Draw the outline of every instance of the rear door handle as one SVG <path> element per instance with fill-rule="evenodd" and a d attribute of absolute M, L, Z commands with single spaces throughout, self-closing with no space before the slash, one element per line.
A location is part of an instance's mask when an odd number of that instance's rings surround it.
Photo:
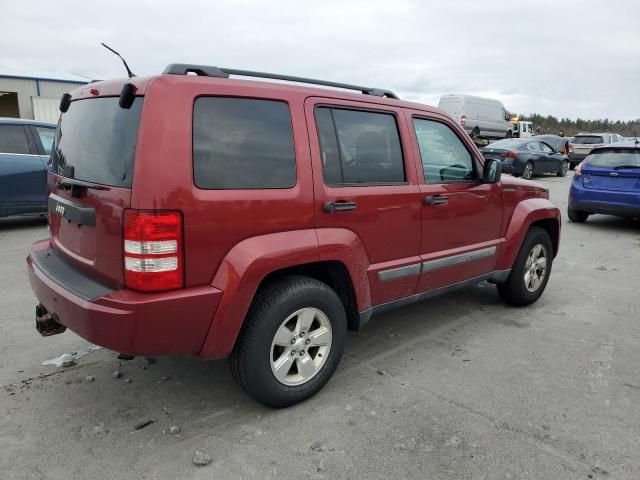
<path fill-rule="evenodd" d="M 352 201 L 338 201 L 336 202 L 326 202 L 323 206 L 323 210 L 328 213 L 333 213 L 339 211 L 353 210 L 357 208 L 357 204 Z"/>
<path fill-rule="evenodd" d="M 424 204 L 430 206 L 434 206 L 447 204 L 448 202 L 448 197 L 440 195 L 436 195 L 432 196 L 428 196 L 424 198 Z"/>

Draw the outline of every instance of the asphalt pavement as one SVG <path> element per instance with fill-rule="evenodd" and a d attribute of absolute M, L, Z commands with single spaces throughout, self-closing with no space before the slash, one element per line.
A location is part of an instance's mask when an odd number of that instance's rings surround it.
<path fill-rule="evenodd" d="M 233 382 L 227 362 L 167 357 L 118 361 L 114 352 L 103 349 L 87 353 L 67 368 L 41 364 L 69 352 L 87 352 L 88 343 L 71 332 L 47 338 L 40 337 L 33 326 L 35 299 L 28 284 L 24 259 L 31 243 L 47 236 L 46 224 L 40 219 L 0 220 L 0 478 L 7 479 L 392 479 L 640 479 L 640 222 L 594 215 L 584 224 L 568 223 L 565 211 L 570 178 L 546 176 L 535 179 L 551 189 L 551 200 L 563 210 L 562 241 L 545 294 L 536 304 L 525 308 L 506 307 L 493 286 L 486 283 L 373 318 L 362 332 L 349 334 L 342 364 L 326 388 L 310 400 L 289 409 L 270 410 L 255 403 Z M 198 458 L 209 465 L 197 466 L 192 462 L 197 449 L 204 453 Z"/>

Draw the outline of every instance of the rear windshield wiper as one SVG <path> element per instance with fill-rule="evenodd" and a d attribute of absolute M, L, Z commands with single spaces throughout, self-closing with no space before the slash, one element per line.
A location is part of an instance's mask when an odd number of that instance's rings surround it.
<path fill-rule="evenodd" d="M 640 165 L 621 165 L 614 167 L 614 170 L 625 169 L 640 169 Z"/>
<path fill-rule="evenodd" d="M 61 180 L 57 183 L 57 187 L 60 188 L 67 189 L 71 188 L 76 187 L 99 190 L 108 190 L 107 187 L 89 182 L 84 181 L 71 178 L 66 178 Z"/>

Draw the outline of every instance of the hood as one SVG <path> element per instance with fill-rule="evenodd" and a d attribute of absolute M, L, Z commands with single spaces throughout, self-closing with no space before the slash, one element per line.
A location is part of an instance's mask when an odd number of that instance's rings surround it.
<path fill-rule="evenodd" d="M 549 197 L 549 192 L 547 188 L 536 182 L 519 178 L 513 177 L 509 175 L 502 175 L 501 180 L 504 193 L 514 192 L 518 192 L 528 197 L 540 197 L 548 199 Z"/>

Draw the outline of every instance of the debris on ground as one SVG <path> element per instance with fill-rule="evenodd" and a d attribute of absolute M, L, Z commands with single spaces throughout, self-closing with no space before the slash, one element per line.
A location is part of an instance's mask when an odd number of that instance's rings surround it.
<path fill-rule="evenodd" d="M 128 378 L 123 381 L 126 383 L 131 383 L 132 381 L 132 380 Z"/>
<path fill-rule="evenodd" d="M 65 353 L 58 357 L 51 359 L 43 361 L 41 365 L 46 366 L 52 365 L 58 367 L 67 367 L 75 365 L 77 360 L 82 357 L 88 354 L 101 349 L 102 347 L 95 345 L 91 344 L 83 349 L 69 353 Z"/>
<path fill-rule="evenodd" d="M 95 379 L 95 377 L 91 375 L 88 375 L 85 377 L 85 381 L 91 383 L 89 382 L 93 382 Z"/>
<path fill-rule="evenodd" d="M 150 419 L 149 420 L 145 420 L 140 422 L 134 426 L 134 430 L 140 430 L 154 423 L 155 421 Z"/>
<path fill-rule="evenodd" d="M 162 381 L 166 381 L 170 379 L 170 377 L 168 376 L 162 376 L 160 380 Z"/>
<path fill-rule="evenodd" d="M 193 463 L 198 466 L 205 466 L 211 463 L 212 459 L 210 455 L 201 450 L 196 450 L 193 457 Z"/>
<path fill-rule="evenodd" d="M 157 361 L 155 358 L 151 357 L 145 357 L 143 361 L 145 365 L 151 365 L 156 363 Z"/>
<path fill-rule="evenodd" d="M 121 373 L 119 370 L 114 370 L 112 374 L 112 377 L 116 379 L 121 377 L 122 374 Z"/>
<path fill-rule="evenodd" d="M 169 433 L 172 434 L 176 434 L 180 433 L 180 427 L 176 425 L 173 425 L 169 427 Z"/>

